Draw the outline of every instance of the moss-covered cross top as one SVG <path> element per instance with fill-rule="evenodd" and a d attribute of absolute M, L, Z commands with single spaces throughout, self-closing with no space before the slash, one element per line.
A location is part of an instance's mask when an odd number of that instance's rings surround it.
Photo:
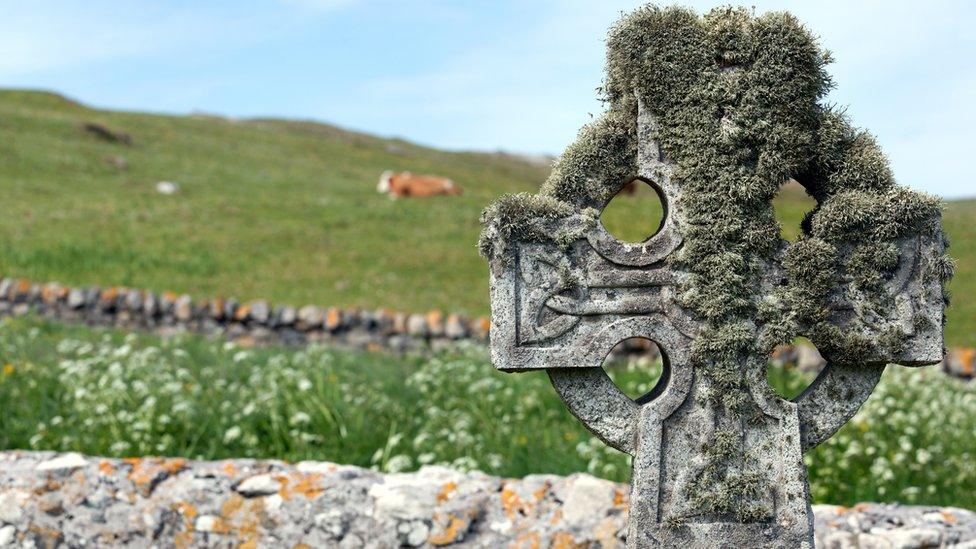
<path fill-rule="evenodd" d="M 633 547 L 659 546 L 812 547 L 812 520 L 802 454 L 826 439 L 848 420 L 869 395 L 888 362 L 924 366 L 943 357 L 944 286 L 952 271 L 940 225 L 940 201 L 895 184 L 886 159 L 869 133 L 853 128 L 842 112 L 821 103 L 832 82 L 824 69 L 830 57 L 790 14 L 772 13 L 757 17 L 742 9 L 722 8 L 701 16 L 685 9 L 645 7 L 622 19 L 610 32 L 604 97 L 610 107 L 561 156 L 539 194 L 505 195 L 484 212 L 481 251 L 490 260 L 492 313 L 491 347 L 494 365 L 505 371 L 545 369 L 567 406 L 591 431 L 612 446 L 634 456 L 628 544 Z M 638 178 L 656 187 L 667 209 L 659 232 L 638 245 L 618 241 L 601 226 L 599 214 L 622 186 Z M 631 336 L 656 340 L 665 355 L 665 374 L 652 392 L 634 401 L 619 392 L 600 366 L 614 344 Z M 806 335 L 828 360 L 828 366 L 800 397 L 788 402 L 771 391 L 764 380 L 767 360 L 774 347 Z M 793 243 L 783 241 L 770 201 L 791 177 L 802 184 L 818 204 L 803 222 L 803 235 Z"/>

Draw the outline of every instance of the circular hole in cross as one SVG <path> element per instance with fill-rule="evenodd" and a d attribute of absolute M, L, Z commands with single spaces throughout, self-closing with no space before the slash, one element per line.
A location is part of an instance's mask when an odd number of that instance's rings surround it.
<path fill-rule="evenodd" d="M 775 215 L 780 224 L 782 239 L 794 242 L 802 232 L 801 224 L 805 216 L 817 207 L 817 201 L 806 192 L 805 188 L 798 182 L 792 179 L 782 185 L 778 193 L 772 202 Z"/>
<path fill-rule="evenodd" d="M 632 337 L 617 343 L 604 360 L 603 368 L 620 390 L 634 401 L 642 403 L 652 400 L 663 391 L 667 384 L 668 379 L 667 360 L 660 348 L 653 340 L 640 337 Z"/>
<path fill-rule="evenodd" d="M 607 232 L 622 242 L 637 243 L 645 241 L 659 232 L 663 225 L 666 213 L 665 205 L 659 190 L 642 179 L 634 179 L 623 187 L 610 201 L 603 210 L 600 220 Z"/>
<path fill-rule="evenodd" d="M 778 346 L 773 352 L 767 364 L 766 375 L 767 382 L 774 392 L 786 400 L 792 400 L 799 396 L 815 379 L 826 363 L 815 346 L 808 340 L 804 338 L 799 338 L 791 345 Z"/>

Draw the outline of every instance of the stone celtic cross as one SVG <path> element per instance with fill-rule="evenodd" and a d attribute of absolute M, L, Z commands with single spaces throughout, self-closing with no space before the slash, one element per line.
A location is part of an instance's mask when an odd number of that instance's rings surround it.
<path fill-rule="evenodd" d="M 556 163 L 540 194 L 506 195 L 485 211 L 481 250 L 490 261 L 493 363 L 503 372 L 545 370 L 569 410 L 605 443 L 633 457 L 628 544 L 633 547 L 813 547 L 812 517 L 803 455 L 836 432 L 869 396 L 887 364 L 925 365 L 943 358 L 944 284 L 951 274 L 937 200 L 896 185 L 884 157 L 870 135 L 853 127 L 843 114 L 821 103 L 831 83 L 824 68 L 829 59 L 806 29 L 787 13 L 756 17 L 742 9 L 722 8 L 703 16 L 683 9 L 646 7 L 626 17 L 610 31 L 605 95 L 609 111 L 584 129 Z M 622 187 L 638 178 L 657 190 L 666 212 L 659 231 L 642 243 L 620 242 L 600 224 L 599 214 Z M 635 336 L 654 340 L 662 350 L 665 370 L 653 391 L 633 401 L 618 389 L 600 366 L 616 343 Z M 811 338 L 829 363 L 807 390 L 793 401 L 782 399 L 766 384 L 765 367 L 773 348 L 801 336 Z M 770 203 L 782 184 L 793 177 L 818 201 L 796 242 L 783 241 Z"/>

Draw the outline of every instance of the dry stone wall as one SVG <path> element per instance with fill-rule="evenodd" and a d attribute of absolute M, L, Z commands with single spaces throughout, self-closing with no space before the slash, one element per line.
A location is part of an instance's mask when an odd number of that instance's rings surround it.
<path fill-rule="evenodd" d="M 506 479 L 430 466 L 415 473 L 387 474 L 333 463 L 236 460 L 205 462 L 156 458 L 107 459 L 71 454 L 11 451 L 0 454 L 0 547 L 304 547 L 373 548 L 398 547 L 623 548 L 629 509 L 628 487 L 583 474 L 567 476 L 535 475 L 519 479 Z M 938 547 L 976 548 L 976 512 L 953 508 L 863 504 L 854 507 L 814 506 L 818 548 L 905 548 Z"/>
<path fill-rule="evenodd" d="M 55 283 L 36 283 L 22 279 L 2 278 L 0 282 L 0 317 L 36 314 L 53 320 L 168 334 L 183 331 L 223 336 L 243 344 L 272 344 L 301 345 L 313 342 L 323 342 L 347 347 L 398 352 L 428 352 L 462 342 L 487 344 L 490 324 L 488 319 L 434 311 L 423 314 L 412 314 L 385 309 L 367 310 L 308 305 L 303 307 L 276 306 L 264 300 L 245 302 L 221 298 L 194 300 L 189 296 L 117 287 L 71 287 Z M 824 365 L 823 359 L 813 346 L 798 345 L 777 348 L 770 360 L 778 366 L 796 367 L 804 371 L 819 371 Z M 966 379 L 976 377 L 976 348 L 955 348 L 949 350 L 942 367 L 950 375 Z M 659 350 L 647 340 L 627 340 L 614 351 L 618 354 L 657 357 Z"/>
<path fill-rule="evenodd" d="M 484 317 L 473 318 L 434 310 L 424 314 L 411 314 L 384 309 L 368 310 L 307 305 L 302 307 L 276 306 L 264 300 L 245 302 L 220 298 L 193 300 L 190 296 L 116 287 L 93 287 L 74 288 L 55 283 L 39 284 L 24 280 L 5 278 L 0 281 L 0 316 L 22 315 L 32 313 L 55 320 L 118 328 L 146 330 L 164 334 L 182 331 L 221 335 L 244 344 L 270 344 L 300 345 L 313 342 L 324 342 L 349 347 L 400 352 L 434 350 L 463 341 L 486 343 L 490 322 Z"/>

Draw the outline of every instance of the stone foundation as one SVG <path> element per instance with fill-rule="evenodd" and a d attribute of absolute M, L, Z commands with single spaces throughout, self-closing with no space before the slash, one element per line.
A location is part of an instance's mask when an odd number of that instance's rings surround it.
<path fill-rule="evenodd" d="M 360 468 L 320 462 L 285 463 L 277 461 L 232 460 L 209 462 L 151 458 L 119 459 L 90 458 L 75 454 L 12 451 L 0 454 L 0 547 L 107 546 L 138 547 L 440 547 L 623 547 L 628 509 L 628 487 L 582 474 L 569 476 L 535 475 L 515 480 L 429 467 L 415 473 L 385 475 Z M 815 505 L 817 546 L 834 548 L 881 547 L 976 547 L 976 513 L 953 508 L 863 504 L 850 509 Z"/>

